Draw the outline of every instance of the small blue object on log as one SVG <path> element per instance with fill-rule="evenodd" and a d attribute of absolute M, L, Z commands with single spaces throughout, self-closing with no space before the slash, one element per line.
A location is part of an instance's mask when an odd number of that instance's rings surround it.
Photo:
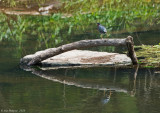
<path fill-rule="evenodd" d="M 105 34 L 107 33 L 107 32 L 106 28 L 99 23 L 97 23 L 98 29 L 98 31 L 102 34 L 100 35 Z M 101 36 L 101 38 L 102 38 L 102 37 Z"/>

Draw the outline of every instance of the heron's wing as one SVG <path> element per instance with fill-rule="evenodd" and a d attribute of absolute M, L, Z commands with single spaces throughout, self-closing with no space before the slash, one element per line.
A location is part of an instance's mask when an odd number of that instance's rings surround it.
<path fill-rule="evenodd" d="M 105 27 L 103 26 L 102 25 L 103 31 L 104 32 L 106 33 L 107 31 Z"/>
<path fill-rule="evenodd" d="M 104 28 L 103 32 L 105 32 L 106 34 L 107 31 L 105 27 Z"/>
<path fill-rule="evenodd" d="M 99 31 L 102 32 L 106 33 L 107 31 L 105 27 L 103 26 L 99 26 Z"/>

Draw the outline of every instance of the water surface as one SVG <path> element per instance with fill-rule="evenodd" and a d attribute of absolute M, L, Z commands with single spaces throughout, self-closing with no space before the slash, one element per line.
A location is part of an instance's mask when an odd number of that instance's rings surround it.
<path fill-rule="evenodd" d="M 136 68 L 115 68 L 101 67 L 87 68 L 63 69 L 44 71 L 38 69 L 32 70 L 33 73 L 22 70 L 19 66 L 19 61 L 21 57 L 22 52 L 24 55 L 25 50 L 29 50 L 34 53 L 35 49 L 30 47 L 30 45 L 24 45 L 22 50 L 15 44 L 9 41 L 2 41 L 0 44 L 0 63 L 1 61 L 0 70 L 0 102 L 1 100 L 0 109 L 3 110 L 24 110 L 28 113 L 33 113 L 37 112 L 42 113 L 60 112 L 79 113 L 104 113 L 108 112 L 119 113 L 126 113 L 130 112 L 137 113 L 159 113 L 160 111 L 159 107 L 160 103 L 160 75 L 159 73 L 160 69 L 139 69 L 136 73 Z M 148 40 L 153 40 L 152 44 L 155 44 L 154 39 L 149 38 L 148 34 L 153 35 L 155 39 L 159 38 L 159 32 L 152 32 L 150 33 L 142 33 L 139 35 L 144 37 L 145 35 Z M 148 44 L 152 43 L 144 40 L 143 42 Z M 33 43 L 36 40 L 32 40 Z M 31 46 L 34 47 L 34 45 Z"/>

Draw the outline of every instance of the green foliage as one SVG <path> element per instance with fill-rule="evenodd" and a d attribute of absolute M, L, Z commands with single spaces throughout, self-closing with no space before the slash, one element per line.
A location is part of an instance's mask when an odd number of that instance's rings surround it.
<path fill-rule="evenodd" d="M 139 59 L 139 63 L 143 65 L 144 63 L 145 67 L 149 68 L 154 67 L 159 67 L 160 65 L 160 45 L 148 46 L 150 45 L 144 45 L 140 46 L 141 49 L 137 51 L 136 50 L 137 57 L 142 58 L 144 59 Z"/>
<path fill-rule="evenodd" d="M 125 0 L 105 0 L 101 1 L 93 0 L 63 0 L 64 7 L 58 10 L 58 12 L 53 14 L 50 16 L 11 16 L 0 14 L 0 32 L 1 30 L 0 40 L 5 39 L 10 39 L 21 42 L 23 35 L 27 33 L 36 37 L 39 41 L 39 45 L 44 44 L 48 47 L 53 47 L 58 44 L 70 41 L 69 37 L 73 34 L 82 34 L 88 31 L 93 34 L 95 34 L 96 27 L 96 23 L 99 22 L 105 26 L 106 26 L 108 30 L 108 34 L 113 33 L 110 31 L 119 31 L 121 30 L 129 32 L 133 32 L 143 28 L 146 30 L 148 30 L 156 25 L 160 24 L 159 20 L 160 16 L 159 11 L 160 5 L 156 1 L 140 0 L 133 0 L 129 1 Z M 37 0 L 36 3 L 41 4 L 45 3 L 45 0 Z M 16 2 L 17 4 L 12 6 L 14 7 L 17 5 L 22 4 L 22 2 Z M 96 38 L 96 36 L 91 38 Z"/>
<path fill-rule="evenodd" d="M 17 40 L 22 41 L 22 36 L 25 31 L 26 25 L 25 27 L 26 23 L 26 20 L 21 18 L 22 17 L 18 16 L 16 18 L 16 22 L 12 16 L 8 16 L 8 18 L 6 15 L 0 14 L 0 24 L 1 22 L 0 31 L 1 31 L 0 40 L 4 39 L 3 38 L 7 39 L 11 39 L 17 41 Z"/>

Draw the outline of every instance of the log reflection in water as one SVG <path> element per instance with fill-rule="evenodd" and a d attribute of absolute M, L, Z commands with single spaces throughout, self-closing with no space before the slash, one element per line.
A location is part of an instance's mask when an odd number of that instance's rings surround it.
<path fill-rule="evenodd" d="M 75 77 L 76 75 L 74 74 L 74 77 L 65 76 L 61 75 L 51 74 L 46 71 L 38 70 L 33 69 L 32 72 L 34 74 L 46 79 L 50 80 L 64 84 L 69 85 L 73 85 L 77 87 L 85 88 L 94 89 L 102 90 L 106 91 L 110 90 L 118 92 L 122 92 L 127 93 L 127 89 L 123 88 L 120 87 L 115 85 L 111 85 L 111 83 L 107 83 L 103 84 L 97 82 L 96 84 L 95 81 L 90 80 L 88 81 L 85 79 L 79 79 Z"/>

